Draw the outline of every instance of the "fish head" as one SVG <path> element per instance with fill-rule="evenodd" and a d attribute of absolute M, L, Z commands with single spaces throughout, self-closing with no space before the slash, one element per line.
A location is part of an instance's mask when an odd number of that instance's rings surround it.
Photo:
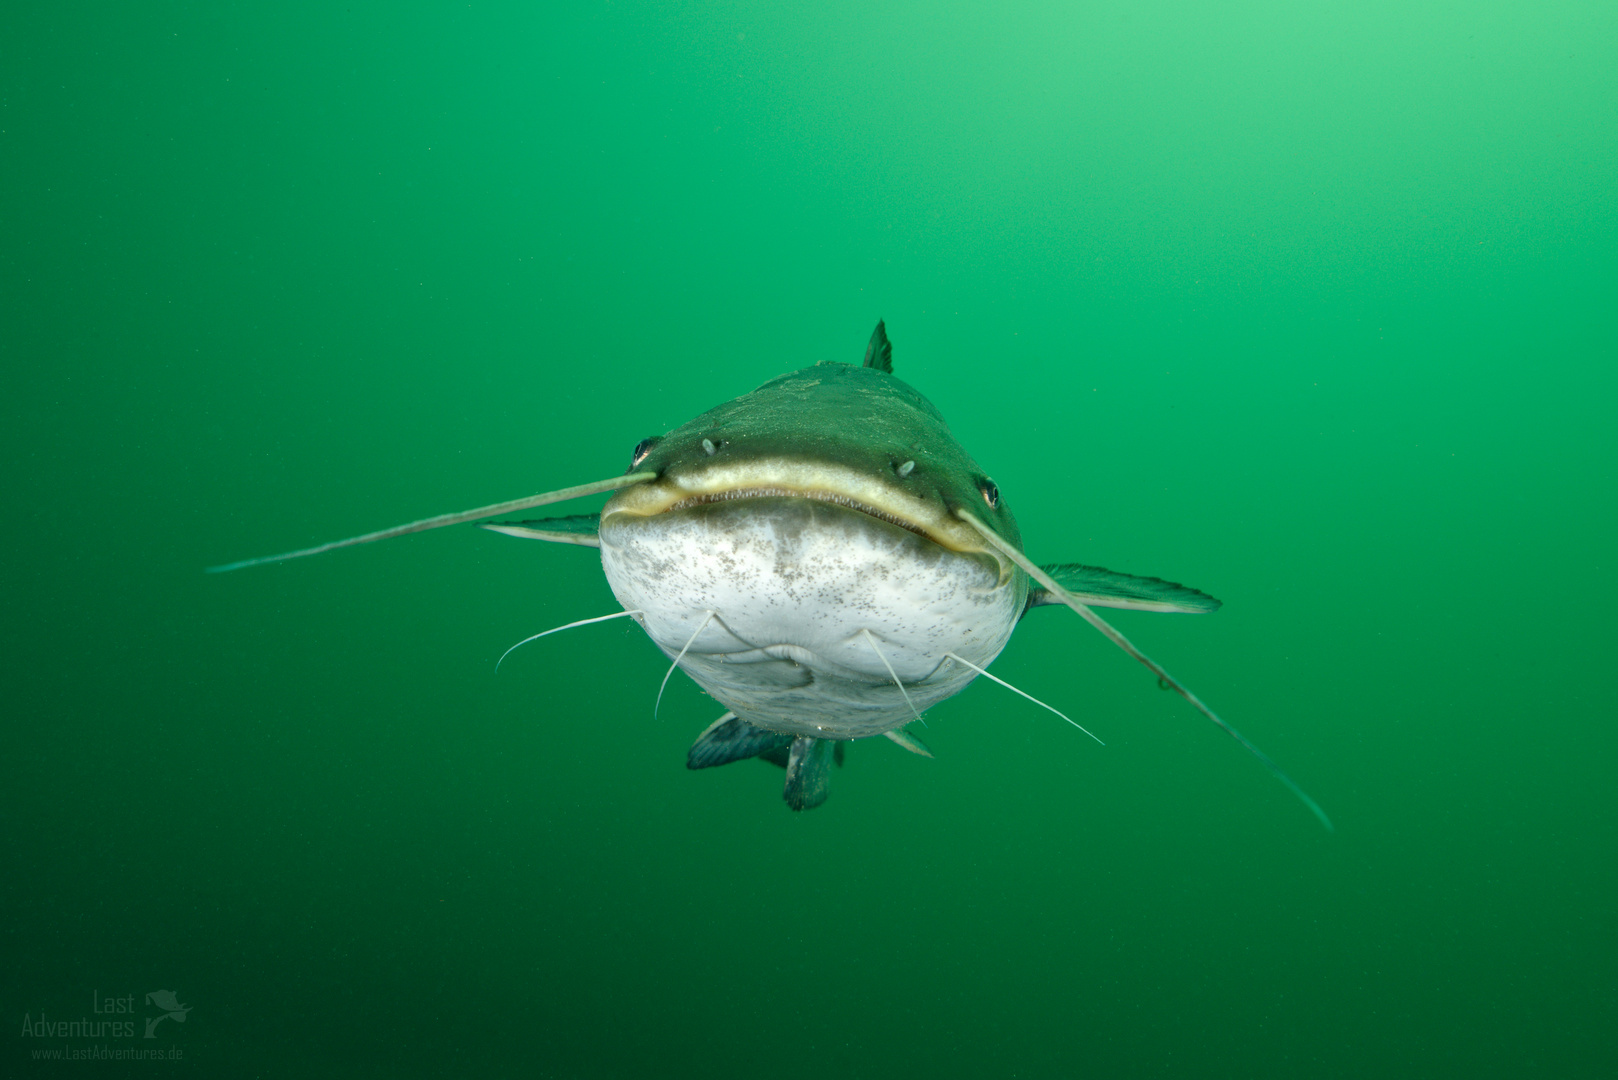
<path fill-rule="evenodd" d="M 921 394 L 886 371 L 829 363 L 789 373 L 637 447 L 631 469 L 657 477 L 619 492 L 605 505 L 599 526 L 603 568 L 616 596 L 660 647 L 713 696 L 755 726 L 785 734 L 852 739 L 898 728 L 933 703 L 959 691 L 974 673 L 944 656 L 950 652 L 984 667 L 1002 650 L 1027 603 L 1027 574 L 957 516 L 966 507 L 1011 545 L 1021 547 L 1015 518 L 996 487 L 953 437 L 938 412 Z"/>

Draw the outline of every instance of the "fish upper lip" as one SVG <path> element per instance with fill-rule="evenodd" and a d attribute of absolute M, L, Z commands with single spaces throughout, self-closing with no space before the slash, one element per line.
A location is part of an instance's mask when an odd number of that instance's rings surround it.
<path fill-rule="evenodd" d="M 896 526 L 930 541 L 937 542 L 924 528 L 897 515 L 840 493 L 819 489 L 800 489 L 781 486 L 761 485 L 759 486 L 696 494 L 680 500 L 666 507 L 662 512 L 667 513 L 696 506 L 723 502 L 772 497 L 803 498 L 844 507 Z"/>
<path fill-rule="evenodd" d="M 1015 569 L 1009 561 L 984 547 L 981 536 L 952 516 L 945 492 L 923 488 L 913 482 L 901 485 L 888 476 L 834 462 L 780 457 L 744 462 L 717 462 L 698 470 L 660 474 L 656 480 L 626 488 L 613 496 L 603 509 L 604 518 L 620 513 L 650 519 L 671 509 L 693 509 L 702 505 L 771 497 L 828 503 L 901 529 L 954 553 L 990 554 L 1006 574 Z"/>

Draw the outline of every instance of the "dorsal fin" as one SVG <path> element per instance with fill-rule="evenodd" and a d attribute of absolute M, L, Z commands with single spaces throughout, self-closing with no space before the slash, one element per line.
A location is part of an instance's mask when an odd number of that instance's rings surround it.
<path fill-rule="evenodd" d="M 865 354 L 863 366 L 892 374 L 892 346 L 886 334 L 884 320 L 879 320 L 871 337 Z"/>

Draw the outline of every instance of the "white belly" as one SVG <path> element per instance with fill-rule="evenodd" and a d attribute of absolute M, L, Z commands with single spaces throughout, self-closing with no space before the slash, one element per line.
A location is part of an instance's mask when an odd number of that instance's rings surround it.
<path fill-rule="evenodd" d="M 949 651 L 985 668 L 1005 646 L 1026 600 L 1026 584 L 1020 573 L 1005 580 L 991 556 L 952 552 L 910 531 L 836 504 L 791 497 L 764 497 L 706 504 L 648 517 L 619 512 L 604 516 L 600 531 L 603 569 L 622 606 L 644 612 L 637 620 L 671 659 L 690 643 L 680 666 L 707 692 L 755 726 L 787 734 L 847 739 L 879 734 L 913 720 L 913 713 L 882 660 L 892 667 L 919 711 L 962 690 L 976 673 L 944 656 Z"/>

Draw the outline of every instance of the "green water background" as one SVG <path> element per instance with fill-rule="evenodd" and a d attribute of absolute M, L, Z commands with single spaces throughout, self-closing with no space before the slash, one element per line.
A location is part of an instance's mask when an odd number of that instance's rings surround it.
<path fill-rule="evenodd" d="M 1614 1071 L 1618 984 L 1612 663 L 1618 16 L 1612 4 L 654 4 L 47 4 L 0 13 L 0 434 L 6 454 L 3 813 L 3 1070 L 41 1076 L 18 1021 L 88 1015 L 93 995 L 173 989 L 194 1011 L 159 1031 L 184 1064 L 85 1064 L 104 1076 L 182 1068 L 214 1076 L 1605 1076 Z M 493 674 L 500 651 L 530 632 L 616 609 L 592 552 L 455 529 L 218 578 L 200 568 L 618 473 L 635 442 L 797 366 L 858 357 L 877 317 L 888 319 L 898 374 L 929 395 L 1014 506 L 1031 555 L 1183 580 L 1227 601 L 1212 618 L 1118 614 L 1117 623 L 1288 769 L 1338 822 L 1330 836 L 1261 767 L 1066 611 L 1034 612 L 994 669 L 1097 731 L 1106 747 L 982 680 L 929 715 L 930 763 L 886 745 L 855 745 L 824 809 L 791 815 L 766 764 L 688 773 L 684 749 L 719 710 L 682 677 L 651 716 L 664 661 L 635 627 L 613 622 L 534 643 Z"/>

